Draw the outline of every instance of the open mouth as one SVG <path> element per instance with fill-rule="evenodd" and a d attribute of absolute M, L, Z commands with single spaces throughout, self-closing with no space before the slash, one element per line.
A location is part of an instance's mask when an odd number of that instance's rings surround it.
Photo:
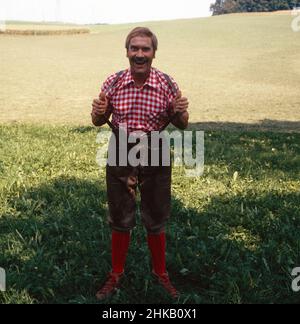
<path fill-rule="evenodd" d="M 138 66 L 142 66 L 146 64 L 147 62 L 147 60 L 143 59 L 144 60 L 139 60 L 135 59 L 133 60 L 134 64 L 136 64 Z"/>

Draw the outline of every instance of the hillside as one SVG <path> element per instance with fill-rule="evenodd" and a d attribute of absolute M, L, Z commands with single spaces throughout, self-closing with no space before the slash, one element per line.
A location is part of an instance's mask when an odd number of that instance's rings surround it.
<path fill-rule="evenodd" d="M 255 15 L 233 14 L 229 15 L 198 19 L 143 23 L 154 30 L 159 39 L 159 49 L 154 65 L 175 77 L 183 91 L 190 99 L 191 118 L 193 122 L 204 122 L 208 127 L 225 126 L 231 127 L 248 125 L 260 126 L 262 122 L 264 126 L 277 129 L 298 130 L 300 115 L 299 105 L 300 63 L 298 57 L 300 50 L 299 33 L 293 32 L 290 25 L 293 17 L 286 14 Z M 31 122 L 89 124 L 90 102 L 97 94 L 104 79 L 113 72 L 126 68 L 128 64 L 124 47 L 124 40 L 127 34 L 137 24 L 105 25 L 90 26 L 91 34 L 75 36 L 25 37 L 1 35 L 0 40 L 1 57 L 0 68 L 2 72 L 0 76 L 1 94 L 0 122 L 24 121 Z"/>

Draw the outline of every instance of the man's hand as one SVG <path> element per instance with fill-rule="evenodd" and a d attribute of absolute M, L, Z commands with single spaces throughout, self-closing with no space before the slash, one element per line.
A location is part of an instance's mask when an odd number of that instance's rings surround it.
<path fill-rule="evenodd" d="M 176 113 L 182 113 L 187 111 L 189 104 L 188 99 L 186 97 L 182 97 L 182 94 L 180 90 L 179 90 L 175 99 L 174 99 L 172 104 L 173 108 L 173 112 Z"/>
<path fill-rule="evenodd" d="M 189 104 L 188 100 L 186 97 L 182 97 L 182 95 L 181 91 L 178 91 L 178 93 L 172 103 L 173 109 L 173 113 L 175 113 L 171 122 L 175 126 L 180 129 L 186 129 L 188 125 L 189 115 L 188 111 L 187 111 Z"/>
<path fill-rule="evenodd" d="M 104 92 L 101 92 L 98 99 L 93 100 L 92 107 L 92 114 L 91 112 L 92 117 L 99 117 L 103 116 L 106 112 L 108 108 L 109 103 L 107 98 Z"/>

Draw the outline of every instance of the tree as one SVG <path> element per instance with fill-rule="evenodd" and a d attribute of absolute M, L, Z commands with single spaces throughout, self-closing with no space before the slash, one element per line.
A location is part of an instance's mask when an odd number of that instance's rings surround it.
<path fill-rule="evenodd" d="M 300 0 L 218 0 L 213 4 L 211 6 L 211 10 L 213 13 L 213 15 L 217 15 L 236 12 L 259 12 L 281 10 L 287 10 L 292 9 L 300 6 Z"/>

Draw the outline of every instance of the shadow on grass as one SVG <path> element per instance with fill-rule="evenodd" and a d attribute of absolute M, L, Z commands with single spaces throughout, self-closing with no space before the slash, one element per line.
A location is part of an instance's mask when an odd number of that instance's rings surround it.
<path fill-rule="evenodd" d="M 207 122 L 190 122 L 188 130 L 196 130 L 213 131 L 220 130 L 225 131 L 242 132 L 246 131 L 249 132 L 269 132 L 292 133 L 300 133 L 300 121 L 273 120 L 268 119 L 264 119 L 257 123 L 248 123 L 226 122 L 213 122 L 215 121 Z M 70 130 L 75 133 L 85 133 L 95 131 L 96 127 L 92 126 L 80 126 Z M 169 125 L 170 129 L 175 129 L 175 126 Z M 111 130 L 106 124 L 104 129 Z"/>
<path fill-rule="evenodd" d="M 6 249 L 0 259 L 0 264 L 7 270 L 7 285 L 8 289 L 1 301 L 5 303 L 14 303 L 23 302 L 20 298 L 25 291 L 29 300 L 38 303 L 96 303 L 95 293 L 106 277 L 111 268 L 110 241 L 110 229 L 107 223 L 106 192 L 100 184 L 101 179 L 95 182 L 79 180 L 75 178 L 61 177 L 49 183 L 36 187 L 28 189 L 20 195 L 9 197 L 9 211 L 1 215 L 0 222 L 1 243 L 5 242 Z M 128 256 L 124 288 L 111 298 L 107 303 L 151 303 L 155 302 L 164 303 L 171 301 L 158 287 L 151 287 L 152 281 L 148 248 L 146 242 L 146 236 L 138 218 L 138 227 L 133 231 L 132 242 Z"/>
<path fill-rule="evenodd" d="M 72 127 L 71 132 L 76 133 L 82 133 L 82 134 L 90 132 L 95 132 L 96 128 L 92 126 L 78 126 L 80 127 L 73 128 Z"/>
<path fill-rule="evenodd" d="M 277 192 L 258 197 L 246 192 L 242 195 L 228 196 L 215 196 L 202 212 L 189 208 L 185 208 L 182 202 L 173 197 L 172 206 L 172 218 L 167 228 L 167 261 L 171 277 L 183 293 L 179 303 L 255 303 L 296 302 L 299 298 L 290 289 L 291 279 L 289 275 L 291 268 L 300 264 L 299 253 L 300 240 L 299 231 L 300 225 L 299 194 L 285 194 Z M 110 269 L 110 231 L 106 222 L 106 197 L 104 189 L 97 183 L 62 177 L 42 186 L 28 190 L 18 197 L 10 198 L 11 212 L 1 216 L 0 220 L 1 236 L 8 244 L 1 258 L 1 266 L 7 270 L 8 278 L 7 286 L 19 292 L 26 291 L 37 303 L 95 303 L 94 293 Z M 171 302 L 158 287 L 152 284 L 148 254 L 144 230 L 139 223 L 133 234 L 126 269 L 127 274 L 123 289 L 116 294 L 108 303 L 166 303 Z M 8 302 L 16 302 L 9 299 L 10 293 L 6 293 Z"/>
<path fill-rule="evenodd" d="M 7 240 L 8 247 L 0 260 L 7 270 L 8 276 L 8 285 L 20 291 L 25 289 L 38 302 L 76 302 L 77 298 L 82 298 L 82 302 L 86 301 L 87 296 L 94 294 L 95 285 L 98 278 L 102 278 L 109 269 L 109 238 L 110 234 L 106 224 L 105 195 L 99 183 L 61 177 L 48 184 L 44 184 L 39 187 L 29 189 L 20 196 L 11 198 L 11 214 L 2 215 L 0 219 L 0 225 L 2 237 Z"/>
<path fill-rule="evenodd" d="M 296 121 L 274 120 L 265 119 L 257 123 L 248 123 L 226 122 L 207 122 L 189 123 L 189 129 L 203 130 L 207 130 L 211 131 L 213 130 L 234 131 L 248 131 L 269 132 L 273 132 L 294 133 L 292 132 L 300 133 L 300 121 Z"/>
<path fill-rule="evenodd" d="M 194 301 L 210 303 L 298 303 L 300 297 L 291 290 L 292 279 L 290 274 L 292 269 L 300 264 L 300 209 L 299 205 L 300 193 L 284 193 L 280 191 L 274 191 L 259 196 L 246 191 L 239 195 L 232 195 L 214 196 L 201 214 L 196 210 L 184 208 L 180 201 L 173 201 L 173 219 L 169 233 L 176 245 L 171 247 L 170 270 L 182 291 Z"/>

